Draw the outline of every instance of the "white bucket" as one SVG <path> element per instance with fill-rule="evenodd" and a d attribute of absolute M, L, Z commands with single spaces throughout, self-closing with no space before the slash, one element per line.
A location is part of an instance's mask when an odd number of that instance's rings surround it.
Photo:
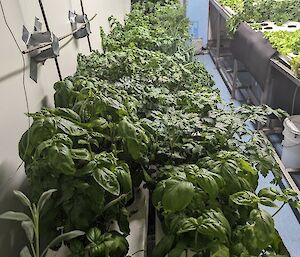
<path fill-rule="evenodd" d="M 283 132 L 284 138 L 283 143 L 282 141 L 283 149 L 281 159 L 286 168 L 295 169 L 300 169 L 300 115 L 294 115 L 296 116 L 291 116 L 285 119 L 284 122 L 284 128 Z"/>

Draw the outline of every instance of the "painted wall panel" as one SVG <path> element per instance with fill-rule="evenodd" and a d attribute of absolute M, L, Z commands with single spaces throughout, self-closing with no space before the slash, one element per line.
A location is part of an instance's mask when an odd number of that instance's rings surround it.
<path fill-rule="evenodd" d="M 47 17 L 50 29 L 59 37 L 67 34 L 72 31 L 71 25 L 68 16 L 69 10 L 74 11 L 79 14 L 81 14 L 81 8 L 79 0 L 66 1 L 62 1 L 44 0 L 43 2 Z M 61 72 L 63 78 L 72 74 L 76 71 L 76 60 L 78 52 L 88 54 L 89 50 L 87 38 L 84 38 L 77 40 L 72 37 L 68 37 L 60 42 L 60 55 L 58 58 L 59 65 Z"/>
<path fill-rule="evenodd" d="M 130 1 L 126 0 L 109 0 L 111 1 L 104 0 L 100 0 L 96 1 L 85 1 L 84 3 L 85 9 L 87 14 L 91 17 L 97 12 L 97 16 L 94 22 L 91 23 L 91 27 L 92 33 L 90 37 L 91 39 L 91 44 L 93 49 L 100 49 L 101 43 L 99 32 L 99 25 L 100 23 L 106 33 L 109 31 L 108 17 L 112 15 L 120 21 L 125 19 L 126 15 L 130 10 Z M 125 10 L 124 12 L 120 12 L 119 10 Z"/>

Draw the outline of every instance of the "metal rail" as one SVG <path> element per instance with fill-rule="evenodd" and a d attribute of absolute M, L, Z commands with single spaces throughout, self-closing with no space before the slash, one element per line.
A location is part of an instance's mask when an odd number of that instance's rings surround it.
<path fill-rule="evenodd" d="M 300 191 L 294 180 L 291 176 L 288 170 L 289 169 L 286 169 L 284 165 L 274 148 L 272 147 L 273 156 L 275 160 L 279 166 L 281 171 L 290 187 L 292 189 L 298 194 L 298 198 L 300 201 Z M 268 140 L 265 142 L 269 142 L 269 140 L 265 134 L 262 130 L 259 131 L 262 136 L 263 136 L 265 140 Z"/>
<path fill-rule="evenodd" d="M 300 80 L 294 73 L 291 69 L 281 62 L 281 60 L 278 60 L 274 58 L 272 58 L 270 63 L 272 67 L 273 67 L 279 71 L 287 77 L 295 84 L 299 87 L 300 85 Z"/>
<path fill-rule="evenodd" d="M 233 16 L 234 15 L 234 11 L 229 8 L 227 8 L 221 5 L 218 1 L 214 0 L 210 0 L 209 2 L 216 8 L 221 16 L 227 20 Z"/>
<path fill-rule="evenodd" d="M 212 11 L 212 7 L 217 11 L 216 15 L 217 19 L 211 20 L 209 22 L 218 22 L 213 24 L 215 29 L 215 34 L 210 37 L 214 39 L 215 46 L 210 49 L 210 54 L 218 69 L 226 84 L 228 88 L 231 92 L 232 98 L 235 98 L 235 93 L 237 89 L 241 89 L 241 84 L 237 78 L 238 68 L 238 64 L 236 60 L 234 60 L 234 65 L 233 69 L 229 70 L 222 64 L 221 45 L 221 18 L 227 20 L 233 16 L 234 12 L 230 8 L 226 8 L 221 5 L 217 0 L 210 0 L 210 12 Z M 277 70 L 299 87 L 300 87 L 300 80 L 295 75 L 290 68 L 288 62 L 287 58 L 278 54 L 275 58 L 271 58 L 270 63 L 270 67 L 268 71 L 267 76 L 262 94 L 260 99 L 256 99 L 251 101 L 256 104 L 266 104 L 268 96 L 270 91 L 272 80 L 271 76 L 272 74 L 272 68 Z M 285 179 L 290 187 L 298 194 L 298 198 L 300 199 L 300 191 L 298 187 L 289 172 L 285 167 L 280 158 L 274 148 L 273 155 L 274 158 L 278 164 Z M 267 141 L 270 142 L 264 132 L 261 129 L 260 131 Z M 252 92 L 248 92 L 251 96 Z M 211 18 L 211 13 L 209 17 Z M 212 27 L 212 24 L 209 26 Z"/>
<path fill-rule="evenodd" d="M 298 85 L 300 81 L 295 75 L 293 71 L 288 67 L 286 66 L 290 66 L 289 59 L 287 56 L 284 56 L 278 53 L 276 57 L 277 60 L 273 59 L 271 63 L 273 67 L 277 69 L 288 76 L 292 81 Z M 221 15 L 226 21 L 235 15 L 235 13 L 231 8 L 222 6 L 217 0 L 209 0 L 210 4 L 218 11 L 218 18 L 217 25 L 219 30 L 220 28 L 219 23 L 220 23 L 219 19 Z M 218 42 L 220 39 L 220 31 L 217 31 L 217 53 L 221 52 L 220 51 L 220 43 Z M 285 66 L 285 67 L 282 66 L 286 65 Z"/>

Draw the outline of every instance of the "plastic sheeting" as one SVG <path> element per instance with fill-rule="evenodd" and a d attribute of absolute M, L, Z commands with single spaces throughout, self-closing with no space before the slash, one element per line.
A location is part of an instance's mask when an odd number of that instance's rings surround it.
<path fill-rule="evenodd" d="M 255 79 L 260 85 L 263 89 L 265 86 L 266 78 L 267 76 L 271 58 L 277 51 L 271 47 L 273 46 L 266 40 L 261 32 L 257 32 L 251 29 L 250 26 L 245 23 L 241 23 L 231 43 L 231 50 L 234 57 L 238 60 L 244 64 L 248 71 L 252 74 Z"/>

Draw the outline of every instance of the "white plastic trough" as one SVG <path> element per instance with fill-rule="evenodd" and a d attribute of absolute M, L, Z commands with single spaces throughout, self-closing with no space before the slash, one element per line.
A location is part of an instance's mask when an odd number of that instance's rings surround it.
<path fill-rule="evenodd" d="M 146 257 L 147 242 L 148 222 L 149 200 L 149 190 L 142 187 L 144 186 L 143 182 L 140 187 L 135 190 L 135 200 L 128 208 L 129 213 L 134 213 L 129 219 L 130 234 L 126 238 L 129 244 L 129 251 L 127 255 L 135 257 Z M 46 257 L 67 257 L 70 253 L 69 249 L 63 244 L 58 251 L 48 250 Z M 112 230 L 118 230 L 117 222 L 113 222 L 110 228 Z"/>
<path fill-rule="evenodd" d="M 132 205 L 128 207 L 129 212 L 133 212 L 138 211 L 129 218 L 130 235 L 128 235 L 126 239 L 128 240 L 129 246 L 129 250 L 128 254 L 129 256 L 133 255 L 133 257 L 146 257 L 147 242 L 148 224 L 149 200 L 149 190 L 143 187 L 143 183 L 135 192 L 135 200 Z"/>

